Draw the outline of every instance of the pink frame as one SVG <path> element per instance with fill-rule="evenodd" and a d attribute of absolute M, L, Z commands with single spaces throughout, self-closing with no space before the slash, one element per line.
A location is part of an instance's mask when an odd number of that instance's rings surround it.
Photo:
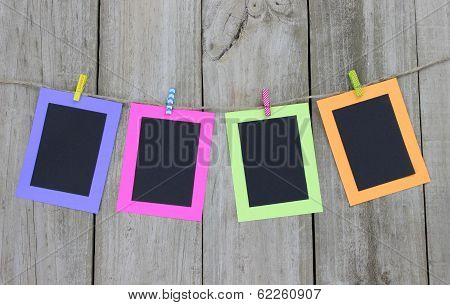
<path fill-rule="evenodd" d="M 125 144 L 120 184 L 116 211 L 163 217 L 197 221 L 202 221 L 202 213 L 207 182 L 207 175 L 210 158 L 211 142 L 213 134 L 214 120 L 214 113 L 186 110 L 174 109 L 171 115 L 166 115 L 164 106 L 155 106 L 132 103 L 130 107 L 128 127 Z M 143 117 L 187 122 L 200 123 L 200 131 L 197 156 L 192 203 L 191 207 L 185 207 L 159 203 L 152 203 L 133 201 L 132 196 L 139 141 L 141 120 Z"/>

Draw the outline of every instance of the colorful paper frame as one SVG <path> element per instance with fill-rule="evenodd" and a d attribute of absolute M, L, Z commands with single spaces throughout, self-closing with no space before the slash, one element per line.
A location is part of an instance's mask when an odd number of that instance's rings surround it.
<path fill-rule="evenodd" d="M 211 144 L 213 134 L 214 120 L 214 113 L 197 111 L 174 109 L 171 115 L 167 115 L 163 106 L 155 106 L 132 103 L 130 107 L 127 136 L 126 135 L 125 147 L 119 191 L 116 211 L 179 219 L 197 221 L 201 221 L 207 182 L 207 174 L 209 165 Z M 132 196 L 139 143 L 140 127 L 142 118 L 152 118 L 196 123 L 200 123 L 200 133 L 199 137 L 192 203 L 191 207 L 186 207 L 160 203 L 153 203 L 133 201 Z"/>
<path fill-rule="evenodd" d="M 82 96 L 79 102 L 73 100 L 73 93 L 49 89 L 41 87 L 39 95 L 29 141 L 25 155 L 24 161 L 16 192 L 17 197 L 38 201 L 54 205 L 92 213 L 98 213 L 106 180 L 111 156 L 113 150 L 122 107 L 122 104 L 90 97 L 86 96 Z M 89 197 L 54 190 L 31 186 L 31 181 L 40 143 L 46 117 L 47 110 L 49 103 L 106 114 L 106 120 L 99 151 L 98 157 L 92 182 Z"/>
<path fill-rule="evenodd" d="M 363 88 L 363 95 L 358 97 L 351 91 L 335 96 L 320 100 L 317 103 L 334 158 L 350 205 L 355 205 L 400 191 L 429 182 L 430 178 L 419 146 L 417 142 L 411 122 L 398 84 L 397 79 L 392 79 L 369 86 Z M 334 110 L 366 101 L 387 94 L 388 94 L 409 156 L 415 172 L 413 175 L 372 187 L 364 190 L 358 191 L 357 185 L 350 166 L 333 114 Z"/>
<path fill-rule="evenodd" d="M 291 105 L 271 107 L 271 117 L 266 117 L 263 109 L 250 110 L 234 112 L 230 112 L 225 114 L 226 123 L 234 189 L 238 221 L 240 222 L 273 218 L 322 212 L 323 211 L 315 153 L 311 127 L 311 122 L 308 103 Z M 300 135 L 303 159 L 308 161 L 304 166 L 309 199 L 304 200 L 281 203 L 255 207 L 250 207 L 249 203 L 239 134 L 238 123 L 260 120 L 269 120 L 275 118 L 287 117 L 288 116 L 296 116 Z"/>

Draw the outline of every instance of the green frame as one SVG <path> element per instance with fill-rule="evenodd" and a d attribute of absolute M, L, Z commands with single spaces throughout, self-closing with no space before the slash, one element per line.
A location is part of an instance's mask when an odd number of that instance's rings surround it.
<path fill-rule="evenodd" d="M 323 211 L 317 167 L 310 119 L 309 106 L 308 103 L 271 107 L 271 117 L 266 117 L 264 113 L 264 109 L 259 109 L 231 112 L 225 114 L 228 143 L 229 148 L 236 205 L 238 221 L 240 222 L 273 218 L 316 213 Z M 303 159 L 309 161 L 304 166 L 309 199 L 305 200 L 287 202 L 255 207 L 249 207 L 246 181 L 239 134 L 238 124 L 244 122 L 263 120 L 285 117 L 296 115 L 300 137 Z"/>

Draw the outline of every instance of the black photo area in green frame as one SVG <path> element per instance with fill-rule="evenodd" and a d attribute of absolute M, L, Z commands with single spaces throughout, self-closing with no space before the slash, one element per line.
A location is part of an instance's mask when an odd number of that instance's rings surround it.
<path fill-rule="evenodd" d="M 250 207 L 254 207 L 308 199 L 308 191 L 306 182 L 298 124 L 296 116 L 289 116 L 280 118 L 243 122 L 238 124 L 242 154 L 249 205 Z"/>

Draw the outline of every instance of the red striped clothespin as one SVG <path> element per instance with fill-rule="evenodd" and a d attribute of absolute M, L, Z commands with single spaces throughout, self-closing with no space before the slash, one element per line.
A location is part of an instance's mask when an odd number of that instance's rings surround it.
<path fill-rule="evenodd" d="M 270 104 L 269 94 L 269 90 L 268 88 L 264 88 L 262 89 L 262 93 L 261 95 L 264 107 L 264 110 L 265 116 L 269 117 L 271 115 Z"/>

